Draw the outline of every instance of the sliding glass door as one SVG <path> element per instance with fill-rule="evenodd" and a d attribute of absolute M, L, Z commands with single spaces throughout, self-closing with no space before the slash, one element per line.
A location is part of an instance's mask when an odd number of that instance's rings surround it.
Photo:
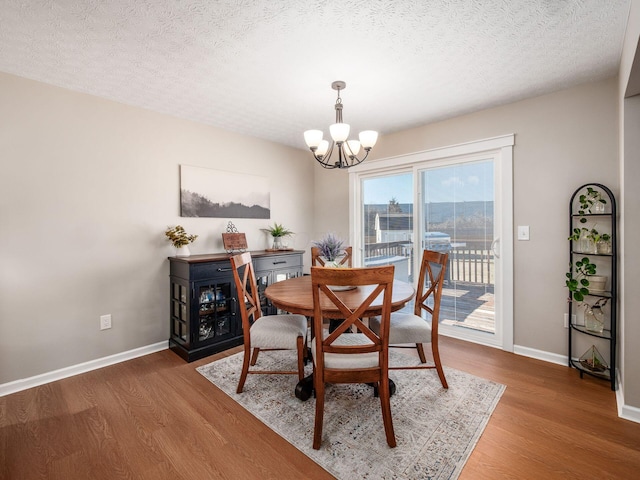
<path fill-rule="evenodd" d="M 365 266 L 395 265 L 395 279 L 412 283 L 414 279 L 413 271 L 414 235 L 413 172 L 395 174 L 373 177 L 363 179 L 362 184 L 363 201 L 362 206 L 362 230 L 363 234 L 361 247 L 363 252 L 363 262 Z"/>
<path fill-rule="evenodd" d="M 451 156 L 445 152 L 423 152 L 355 168 L 349 173 L 352 204 L 352 244 L 358 247 L 354 253 L 356 264 L 366 265 L 392 264 L 396 266 L 396 279 L 415 283 L 423 250 L 428 249 L 449 253 L 449 259 L 440 315 L 440 330 L 443 334 L 513 350 L 512 287 L 512 221 L 511 150 L 513 137 L 508 137 L 503 145 L 492 140 L 489 144 L 504 147 L 476 152 L 470 151 Z"/>
<path fill-rule="evenodd" d="M 440 315 L 440 323 L 442 330 L 456 336 L 485 336 L 485 343 L 496 343 L 490 338 L 496 333 L 495 310 L 495 259 L 492 248 L 496 235 L 494 231 L 495 204 L 494 195 L 494 163 L 492 158 L 478 161 L 461 162 L 419 170 L 420 226 L 422 248 L 448 253 L 449 259 L 445 280 Z"/>

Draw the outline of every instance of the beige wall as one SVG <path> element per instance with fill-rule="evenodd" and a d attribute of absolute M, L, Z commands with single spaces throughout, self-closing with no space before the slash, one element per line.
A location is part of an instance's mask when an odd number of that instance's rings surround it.
<path fill-rule="evenodd" d="M 269 241 L 260 229 L 277 220 L 298 233 L 292 240 L 293 247 L 308 249 L 311 234 L 313 203 L 313 163 L 299 150 L 189 122 L 0 73 L 0 224 L 0 384 L 168 340 L 168 260 L 174 251 L 162 234 L 168 225 L 182 224 L 189 232 L 201 236 L 191 247 L 192 253 L 222 252 L 221 235 L 229 219 L 183 218 L 179 217 L 179 164 L 265 176 L 271 180 L 271 220 L 232 219 L 239 230 L 245 232 L 251 249 L 264 249 Z M 113 314 L 113 329 L 99 331 L 99 315 Z"/>
<path fill-rule="evenodd" d="M 619 98 L 623 126 L 620 130 L 621 158 L 621 189 L 622 193 L 621 210 L 621 259 L 622 298 L 621 319 L 621 360 L 620 364 L 624 401 L 627 407 L 635 407 L 635 418 L 640 418 L 640 374 L 640 315 L 640 298 L 637 285 L 640 274 L 640 252 L 637 248 L 637 240 L 640 236 L 640 191 L 638 184 L 640 171 L 640 95 L 624 99 L 629 82 L 639 85 L 640 53 L 637 49 L 640 35 L 640 1 L 633 0 L 626 32 L 619 77 L 620 81 Z M 635 61 L 635 74 L 631 72 Z"/>
<path fill-rule="evenodd" d="M 382 158 L 514 133 L 515 137 L 514 160 L 514 225 L 530 225 L 531 241 L 514 242 L 514 345 L 567 356 L 567 331 L 563 326 L 563 316 L 567 309 L 564 281 L 568 263 L 568 201 L 575 188 L 587 182 L 597 181 L 610 187 L 617 196 L 619 191 L 618 148 L 617 83 L 615 78 L 585 85 L 401 132 L 382 136 L 375 150 L 375 158 Z M 339 205 L 347 205 L 348 182 L 345 173 L 316 169 L 316 230 L 330 229 L 348 233 L 348 211 Z"/>

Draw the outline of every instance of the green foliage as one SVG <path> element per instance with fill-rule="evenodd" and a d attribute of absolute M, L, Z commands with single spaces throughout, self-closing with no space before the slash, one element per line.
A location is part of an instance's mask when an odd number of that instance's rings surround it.
<path fill-rule="evenodd" d="M 174 247 L 178 248 L 189 244 L 196 240 L 198 235 L 188 235 L 181 225 L 178 225 L 174 227 L 168 227 L 165 232 L 165 236 L 171 241 Z"/>
<path fill-rule="evenodd" d="M 566 275 L 567 279 L 565 283 L 568 289 L 569 289 L 570 297 L 579 302 L 584 301 L 585 296 L 589 295 L 589 284 L 588 275 L 596 275 L 596 265 L 590 262 L 589 257 L 584 257 L 580 260 L 576 261 L 575 266 L 571 264 L 569 271 Z"/>
<path fill-rule="evenodd" d="M 584 227 L 580 228 L 575 228 L 573 229 L 573 233 L 569 238 L 568 236 L 568 240 L 579 241 L 581 236 L 583 232 L 588 232 L 588 229 Z"/>
<path fill-rule="evenodd" d="M 295 233 L 287 229 L 283 225 L 274 222 L 274 226 L 265 229 L 261 229 L 265 232 L 269 233 L 273 238 L 289 236 Z"/>
<path fill-rule="evenodd" d="M 596 203 L 606 204 L 607 202 L 600 191 L 595 189 L 591 187 L 587 187 L 587 191 L 585 194 L 581 194 L 579 198 L 580 207 L 578 211 L 578 215 L 587 215 L 592 213 L 591 210 Z M 586 223 L 588 219 L 584 218 L 580 218 L 580 223 Z"/>

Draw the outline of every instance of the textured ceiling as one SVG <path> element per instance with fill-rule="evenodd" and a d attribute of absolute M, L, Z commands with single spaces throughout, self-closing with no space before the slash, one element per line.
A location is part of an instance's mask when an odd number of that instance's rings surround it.
<path fill-rule="evenodd" d="M 305 149 L 302 132 L 312 127 L 327 131 L 334 118 L 335 91 L 330 88 L 332 80 L 346 80 L 347 87 L 342 93 L 344 122 L 352 124 L 352 131 L 375 129 L 383 134 L 616 75 L 631 0 L 155 0 L 0 0 L 0 71 Z"/>

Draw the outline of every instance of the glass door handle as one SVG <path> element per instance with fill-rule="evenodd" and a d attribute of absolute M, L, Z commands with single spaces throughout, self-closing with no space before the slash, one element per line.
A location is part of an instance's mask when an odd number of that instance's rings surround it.
<path fill-rule="evenodd" d="M 492 241 L 490 249 L 493 253 L 496 258 L 500 258 L 500 253 L 498 248 L 496 248 L 500 243 L 500 238 L 496 238 Z"/>

